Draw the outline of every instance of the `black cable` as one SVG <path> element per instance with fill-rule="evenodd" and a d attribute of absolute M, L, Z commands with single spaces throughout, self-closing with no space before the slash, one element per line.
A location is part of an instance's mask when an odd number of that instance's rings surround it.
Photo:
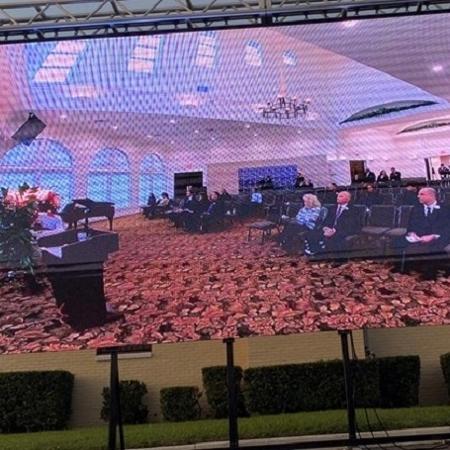
<path fill-rule="evenodd" d="M 368 428 L 372 438 L 375 438 L 374 432 L 371 425 L 370 421 L 367 407 L 363 406 L 364 411 Z M 350 332 L 350 338 L 352 354 L 352 358 L 357 362 L 360 361 L 357 355 L 356 351 L 353 336 Z M 389 434 L 385 426 L 381 421 L 376 411 L 376 407 L 372 407 L 373 410 L 378 420 L 380 427 L 382 428 L 381 431 L 385 433 L 386 437 L 393 438 Z M 397 445 L 393 439 L 392 444 L 393 446 L 402 450 L 407 450 L 406 447 L 402 447 Z M 365 376 L 365 372 L 361 370 L 360 364 L 355 364 L 358 370 Z M 382 450 L 388 450 L 384 446 L 380 444 L 375 444 Z"/>
<path fill-rule="evenodd" d="M 374 413 L 382 430 L 388 438 L 392 439 L 392 445 L 400 450 L 411 450 L 407 447 L 404 447 L 395 442 L 383 422 L 379 416 L 376 407 L 371 407 Z M 351 345 L 352 357 L 357 363 L 359 360 L 356 351 L 355 347 L 352 333 L 350 333 L 350 339 Z M 449 449 L 450 445 L 446 443 L 441 444 L 437 444 L 433 446 L 425 448 L 428 450 L 438 450 Z M 373 438 L 375 437 L 370 423 L 368 412 L 366 407 L 363 407 L 365 414 L 368 428 Z M 388 450 L 380 444 L 376 445 L 383 450 Z M 361 369 L 358 364 L 356 366 L 360 371 Z"/>
<path fill-rule="evenodd" d="M 352 332 L 350 332 L 350 343 L 352 355 L 352 359 L 354 362 L 353 367 L 357 367 L 356 368 L 359 372 L 361 369 L 358 363 L 359 361 L 356 351 Z M 365 415 L 368 429 L 372 438 L 375 439 L 374 431 L 371 426 L 368 414 L 367 408 L 364 406 L 363 408 Z M 356 384 L 354 381 L 353 386 L 353 396 L 354 404 L 356 404 Z M 380 444 L 375 444 L 382 450 L 388 450 Z M 358 429 L 357 419 L 355 416 L 355 422 Z M 367 445 L 365 448 L 368 449 Z"/>

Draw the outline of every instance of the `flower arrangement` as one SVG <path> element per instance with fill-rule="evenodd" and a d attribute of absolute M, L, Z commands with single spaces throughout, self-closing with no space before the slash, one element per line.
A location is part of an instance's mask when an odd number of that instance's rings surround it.
<path fill-rule="evenodd" d="M 0 200 L 0 265 L 7 269 L 14 269 L 18 268 L 33 272 L 33 268 L 37 253 L 34 236 L 31 232 L 40 211 L 49 211 L 54 212 L 58 209 L 60 202 L 59 196 L 52 191 L 23 184 L 17 190 L 13 190 L 2 188 Z"/>

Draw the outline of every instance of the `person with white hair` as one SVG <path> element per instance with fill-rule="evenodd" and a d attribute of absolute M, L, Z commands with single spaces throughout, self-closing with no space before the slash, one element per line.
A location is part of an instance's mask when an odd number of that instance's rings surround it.
<path fill-rule="evenodd" d="M 280 239 L 282 244 L 283 249 L 290 253 L 296 253 L 300 250 L 301 244 L 306 243 L 306 249 L 308 254 L 315 253 L 318 242 L 316 235 L 316 231 L 325 218 L 327 213 L 327 209 L 323 207 L 315 194 L 307 193 L 302 196 L 304 206 L 300 208 L 295 218 L 286 223 Z"/>

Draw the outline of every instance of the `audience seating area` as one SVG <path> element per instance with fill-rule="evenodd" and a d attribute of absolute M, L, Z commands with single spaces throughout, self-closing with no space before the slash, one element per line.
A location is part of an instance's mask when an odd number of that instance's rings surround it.
<path fill-rule="evenodd" d="M 336 189 L 316 188 L 289 190 L 267 190 L 262 192 L 262 201 L 252 202 L 252 193 L 242 193 L 218 199 L 222 205 L 221 212 L 207 223 L 203 221 L 202 211 L 195 217 L 196 213 L 182 215 L 183 199 L 174 202 L 170 209 L 158 213 L 158 217 L 172 218 L 175 225 L 189 232 L 201 232 L 220 231 L 231 225 L 237 220 L 247 222 L 248 235 L 247 241 L 253 241 L 256 236 L 261 244 L 273 238 L 273 230 L 277 229 L 278 235 L 289 220 L 293 221 L 303 204 L 303 195 L 307 193 L 315 194 L 321 202 L 322 206 L 330 210 L 336 203 L 337 193 L 344 190 L 349 191 L 352 196 L 351 204 L 356 208 L 359 232 L 346 237 L 346 250 L 343 258 L 355 257 L 372 258 L 399 258 L 404 266 L 405 250 L 396 247 L 395 242 L 406 235 L 409 217 L 414 205 L 418 204 L 417 197 L 418 187 L 391 187 L 375 188 L 369 194 L 365 186 L 340 186 Z M 438 194 L 438 202 L 450 205 L 450 187 L 443 183 L 433 186 Z M 324 250 L 322 257 L 330 257 Z M 450 254 L 450 246 L 444 250 Z M 302 253 L 303 245 L 297 253 Z M 178 218 L 173 219 L 174 213 Z M 304 238 L 300 235 L 299 240 Z"/>

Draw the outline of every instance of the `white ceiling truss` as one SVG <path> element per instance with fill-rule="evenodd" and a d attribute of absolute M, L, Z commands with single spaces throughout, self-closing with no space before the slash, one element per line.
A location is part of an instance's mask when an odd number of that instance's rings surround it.
<path fill-rule="evenodd" d="M 413 0 L 267 0 L 47 0 L 18 0 L 11 2 L 0 3 L 0 43 L 25 42 L 79 38 L 115 36 L 150 33 L 161 33 L 202 29 L 216 29 L 291 24 L 383 16 L 407 15 L 421 13 L 437 13 L 450 11 L 450 0 L 431 0 L 427 1 Z"/>

